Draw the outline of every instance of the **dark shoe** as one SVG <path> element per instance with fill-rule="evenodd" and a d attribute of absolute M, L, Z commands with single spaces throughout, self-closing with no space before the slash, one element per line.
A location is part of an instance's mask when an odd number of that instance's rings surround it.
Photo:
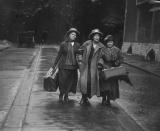
<path fill-rule="evenodd" d="M 102 105 L 105 105 L 107 101 L 106 100 L 106 96 L 103 96 L 102 99 Z"/>
<path fill-rule="evenodd" d="M 68 103 L 69 101 L 69 100 L 68 96 L 65 96 L 64 98 L 64 102 Z"/>
<path fill-rule="evenodd" d="M 85 105 L 90 104 L 89 100 L 86 98 L 81 98 L 80 104 L 83 105 Z"/>
<path fill-rule="evenodd" d="M 90 103 L 87 97 L 84 101 L 86 105 L 87 104 L 91 104 Z"/>
<path fill-rule="evenodd" d="M 89 102 L 88 98 L 81 98 L 80 104 L 83 105 L 89 104 Z"/>
<path fill-rule="evenodd" d="M 106 105 L 107 101 L 103 99 L 102 101 L 102 105 Z"/>
<path fill-rule="evenodd" d="M 106 103 L 107 106 L 110 106 L 111 105 L 110 100 L 107 100 Z"/>
<path fill-rule="evenodd" d="M 102 105 L 106 106 L 110 106 L 111 105 L 110 101 L 102 100 Z"/>

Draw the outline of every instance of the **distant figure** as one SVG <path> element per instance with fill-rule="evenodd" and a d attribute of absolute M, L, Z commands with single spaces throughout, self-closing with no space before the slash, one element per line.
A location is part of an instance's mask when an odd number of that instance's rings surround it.
<path fill-rule="evenodd" d="M 48 31 L 43 31 L 41 37 L 41 41 L 42 45 L 46 44 L 48 36 Z"/>

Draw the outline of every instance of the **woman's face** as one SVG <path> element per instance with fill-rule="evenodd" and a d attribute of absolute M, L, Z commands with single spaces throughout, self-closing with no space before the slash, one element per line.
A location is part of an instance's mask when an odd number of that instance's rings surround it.
<path fill-rule="evenodd" d="M 76 33 L 75 32 L 71 32 L 69 35 L 70 40 L 73 41 L 76 39 Z"/>
<path fill-rule="evenodd" d="M 114 45 L 114 42 L 112 41 L 108 41 L 107 43 L 107 47 L 111 47 L 110 48 Z"/>
<path fill-rule="evenodd" d="M 99 34 L 95 34 L 94 36 L 93 34 L 93 41 L 98 42 L 100 41 L 100 35 Z"/>

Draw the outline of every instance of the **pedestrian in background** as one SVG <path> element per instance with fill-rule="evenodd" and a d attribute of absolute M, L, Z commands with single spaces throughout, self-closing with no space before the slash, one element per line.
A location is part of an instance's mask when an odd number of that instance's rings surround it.
<path fill-rule="evenodd" d="M 41 35 L 41 43 L 42 45 L 47 44 L 48 31 L 43 31 Z"/>
<path fill-rule="evenodd" d="M 90 98 L 94 95 L 100 96 L 99 79 L 98 62 L 101 57 L 103 57 L 103 49 L 105 49 L 105 46 L 100 42 L 100 38 L 101 40 L 103 34 L 102 33 L 99 29 L 93 29 L 89 35 L 89 39 L 91 39 L 87 41 L 81 46 L 80 50 L 83 50 L 82 57 L 82 61 L 80 67 L 80 77 L 78 82 L 78 86 L 82 94 L 82 98 L 81 99 L 80 104 L 85 104 L 89 103 L 88 98 Z"/>
<path fill-rule="evenodd" d="M 122 55 L 120 49 L 115 46 L 114 45 L 114 40 L 112 35 L 107 35 L 104 39 L 104 44 L 106 47 L 105 53 L 106 59 L 108 61 L 104 61 L 102 62 L 103 68 L 108 69 L 113 67 L 117 67 L 121 65 L 122 61 Z M 102 99 L 102 104 L 105 105 L 110 105 L 110 100 L 117 100 L 115 99 L 119 98 L 119 86 L 118 79 L 116 78 L 111 78 L 107 80 L 104 80 L 102 75 L 101 74 L 100 72 L 100 88 Z M 106 98 L 107 96 L 107 100 Z"/>
<path fill-rule="evenodd" d="M 70 28 L 67 32 L 65 36 L 66 37 L 64 41 L 61 43 L 59 51 L 54 63 L 53 69 L 55 68 L 58 63 L 59 72 L 58 73 L 58 79 L 60 95 L 59 96 L 59 102 L 67 102 L 69 101 L 68 94 L 69 92 L 76 93 L 77 81 L 78 77 L 77 68 L 78 70 L 78 65 L 76 59 L 76 55 L 78 52 L 78 48 L 79 50 L 80 45 L 76 40 L 76 38 L 80 35 L 79 31 L 75 28 Z"/>

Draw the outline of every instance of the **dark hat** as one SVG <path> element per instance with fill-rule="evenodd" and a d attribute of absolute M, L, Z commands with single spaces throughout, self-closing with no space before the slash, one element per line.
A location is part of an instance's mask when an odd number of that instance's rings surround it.
<path fill-rule="evenodd" d="M 66 32 L 66 36 L 67 36 L 72 32 L 74 32 L 78 35 L 80 35 L 80 32 L 75 28 L 71 28 Z"/>
<path fill-rule="evenodd" d="M 114 40 L 112 35 L 107 35 L 104 39 L 105 42 L 112 41 Z"/>
<path fill-rule="evenodd" d="M 90 40 L 92 38 L 94 34 L 99 34 L 102 38 L 103 34 L 99 29 L 93 29 L 89 35 Z"/>

